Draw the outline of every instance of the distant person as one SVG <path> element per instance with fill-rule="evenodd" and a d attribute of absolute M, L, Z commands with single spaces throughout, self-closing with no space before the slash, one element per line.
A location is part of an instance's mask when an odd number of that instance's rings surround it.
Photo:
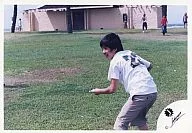
<path fill-rule="evenodd" d="M 147 19 L 146 14 L 143 14 L 142 21 L 143 22 L 142 25 L 143 32 L 145 32 L 145 29 L 147 32 Z"/>
<path fill-rule="evenodd" d="M 19 28 L 18 26 L 20 32 L 22 30 L 22 28 L 21 17 L 19 20 Z"/>
<path fill-rule="evenodd" d="M 164 36 L 165 34 L 166 32 L 167 34 L 167 24 L 168 22 L 166 16 L 163 16 L 161 20 L 162 32 Z"/>
<path fill-rule="evenodd" d="M 183 17 L 184 28 L 187 28 L 187 24 L 188 20 L 187 22 L 188 17 L 186 12 Z"/>

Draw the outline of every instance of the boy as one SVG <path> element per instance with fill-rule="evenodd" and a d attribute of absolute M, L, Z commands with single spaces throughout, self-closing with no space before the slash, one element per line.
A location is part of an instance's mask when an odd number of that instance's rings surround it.
<path fill-rule="evenodd" d="M 144 33 L 146 29 L 147 32 L 147 21 L 146 14 L 143 14 L 142 20 L 143 24 L 142 25 L 143 33 Z"/>
<path fill-rule="evenodd" d="M 108 73 L 108 80 L 110 81 L 110 85 L 106 88 L 102 89 L 96 88 L 90 91 L 91 92 L 97 95 L 102 94 L 109 94 L 114 93 L 117 89 L 118 81 L 123 84 L 126 92 L 130 94 L 130 96 L 128 100 L 122 108 L 119 114 L 116 119 L 114 126 L 114 130 L 127 130 L 129 125 L 132 126 L 137 126 L 141 130 L 148 130 L 147 121 L 145 117 L 148 111 L 151 107 L 155 101 L 157 96 L 157 91 L 156 86 L 149 72 L 148 72 L 152 67 L 151 63 L 143 59 L 134 53 L 128 50 L 124 51 L 119 36 L 114 33 L 110 33 L 103 38 L 100 42 L 100 46 L 102 50 L 105 57 L 110 60 L 110 65 Z"/>
<path fill-rule="evenodd" d="M 164 36 L 165 34 L 166 32 L 167 34 L 167 24 L 168 22 L 166 16 L 163 16 L 161 20 L 162 32 Z"/>
<path fill-rule="evenodd" d="M 183 17 L 184 28 L 187 28 L 187 24 L 188 20 L 187 22 L 188 17 L 186 12 Z"/>

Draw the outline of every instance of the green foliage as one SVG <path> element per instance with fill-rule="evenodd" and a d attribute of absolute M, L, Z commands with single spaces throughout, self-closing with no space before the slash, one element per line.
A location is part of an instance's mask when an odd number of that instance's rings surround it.
<path fill-rule="evenodd" d="M 55 130 L 59 129 L 66 130 L 74 130 L 78 129 L 93 130 L 100 129 L 107 130 L 112 129 L 118 112 L 127 99 L 128 97 L 121 85 L 119 87 L 116 93 L 109 95 L 100 95 L 96 96 L 92 94 L 88 93 L 88 91 L 95 87 L 107 87 L 108 83 L 107 78 L 107 74 L 109 62 L 103 55 L 99 46 L 99 41 L 105 32 L 100 33 L 97 31 L 91 34 L 85 33 L 76 33 L 72 34 L 60 33 L 31 33 L 16 39 L 5 40 L 4 47 L 4 75 L 13 76 L 21 75 L 27 71 L 32 71 L 36 70 L 60 68 L 79 68 L 80 72 L 76 74 L 62 77 L 59 81 L 47 83 L 31 84 L 21 87 L 5 88 L 4 91 L 5 100 L 4 111 L 4 123 L 5 129 L 17 129 L 21 130 L 26 129 L 35 130 L 39 129 L 46 130 Z M 148 117 L 149 129 L 156 130 L 156 122 L 160 113 L 166 106 L 175 101 L 180 100 L 187 99 L 187 41 L 172 41 L 140 40 L 127 37 L 128 33 L 121 35 L 124 48 L 132 50 L 144 58 L 152 62 L 153 66 L 151 73 L 158 87 L 158 98 L 152 109 L 149 112 Z M 15 35 L 19 37 L 21 34 Z"/>

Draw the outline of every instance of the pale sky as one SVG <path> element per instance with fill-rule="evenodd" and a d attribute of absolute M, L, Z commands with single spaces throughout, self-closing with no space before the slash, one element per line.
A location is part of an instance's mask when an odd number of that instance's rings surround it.
<path fill-rule="evenodd" d="M 182 19 L 185 12 L 187 12 L 187 6 L 183 6 L 175 5 L 173 6 L 168 6 L 168 13 L 167 11 L 168 15 L 167 17 L 168 19 L 168 23 L 171 24 L 182 24 L 183 23 L 183 19 Z"/>
<path fill-rule="evenodd" d="M 13 15 L 14 5 L 4 5 L 4 29 L 10 29 L 10 28 L 12 24 L 12 19 Z M 17 5 L 17 10 L 18 8 L 17 13 L 17 19 L 18 21 L 20 17 L 22 20 L 22 11 L 24 10 L 37 8 L 39 6 L 37 5 Z M 17 23 L 16 26 L 18 26 Z"/>
<path fill-rule="evenodd" d="M 169 6 L 168 4 L 168 16 L 167 16 L 169 24 L 182 24 L 183 22 L 182 23 L 182 18 L 184 13 L 187 12 L 187 6 L 179 5 L 171 5 Z M 10 29 L 12 23 L 13 9 L 13 5 L 4 5 L 4 29 Z M 17 19 L 21 18 L 22 20 L 22 11 L 28 9 L 33 9 L 38 7 L 41 5 L 18 5 L 18 14 Z M 17 23 L 16 26 L 18 26 Z"/>

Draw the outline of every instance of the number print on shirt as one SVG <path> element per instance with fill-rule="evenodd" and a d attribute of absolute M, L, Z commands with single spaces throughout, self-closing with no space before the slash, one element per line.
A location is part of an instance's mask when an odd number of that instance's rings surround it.
<path fill-rule="evenodd" d="M 131 55 L 126 55 L 122 57 L 126 60 L 126 61 L 131 60 L 131 67 L 134 68 L 139 65 L 142 64 L 143 64 L 140 59 L 136 54 L 132 52 Z"/>

